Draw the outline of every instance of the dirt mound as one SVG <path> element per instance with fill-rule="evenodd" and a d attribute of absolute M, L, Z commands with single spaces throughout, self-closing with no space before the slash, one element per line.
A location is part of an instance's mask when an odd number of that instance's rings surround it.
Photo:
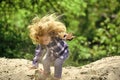
<path fill-rule="evenodd" d="M 115 57 L 110 57 L 104 58 L 95 62 L 92 63 L 84 66 L 82 67 L 64 67 L 63 69 L 63 73 L 62 80 L 120 80 L 120 56 L 113 56 Z M 0 80 L 33 80 L 33 78 L 35 70 L 29 70 L 29 68 L 27 68 L 31 65 L 31 61 L 23 59 L 14 59 L 0 58 Z M 54 72 L 53 67 L 51 67 L 52 69 L 52 73 Z M 42 66 L 40 63 L 40 68 L 42 68 Z"/>

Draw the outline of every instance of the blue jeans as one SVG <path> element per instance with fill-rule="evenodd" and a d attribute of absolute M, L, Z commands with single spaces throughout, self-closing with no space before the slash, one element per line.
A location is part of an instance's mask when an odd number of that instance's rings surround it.
<path fill-rule="evenodd" d="M 42 60 L 43 68 L 46 74 L 47 72 L 49 74 L 51 72 L 50 67 L 52 63 L 54 66 L 54 77 L 59 78 L 61 78 L 62 72 L 62 66 L 65 60 L 66 59 L 57 58 L 52 54 L 51 53 L 48 49 L 46 53 L 46 54 Z"/>

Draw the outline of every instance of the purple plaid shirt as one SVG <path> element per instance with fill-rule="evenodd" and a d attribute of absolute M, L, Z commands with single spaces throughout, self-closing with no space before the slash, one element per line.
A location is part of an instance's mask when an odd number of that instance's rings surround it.
<path fill-rule="evenodd" d="M 52 42 L 47 45 L 47 47 L 50 51 L 56 58 L 60 58 L 65 60 L 68 56 L 69 54 L 68 47 L 67 43 L 63 40 L 59 38 L 54 38 Z M 38 65 L 38 61 L 40 57 L 40 56 L 42 53 L 43 48 L 42 47 L 41 45 L 38 45 L 36 48 L 35 52 L 35 56 L 33 60 L 33 65 L 37 66 Z"/>

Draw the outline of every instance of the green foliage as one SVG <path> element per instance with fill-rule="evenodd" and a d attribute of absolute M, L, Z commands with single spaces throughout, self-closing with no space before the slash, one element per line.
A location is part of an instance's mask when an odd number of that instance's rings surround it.
<path fill-rule="evenodd" d="M 120 2 L 119 0 L 68 0 L 39 0 L 22 0 L 24 1 L 16 0 L 1 0 L 0 3 L 0 42 L 1 40 L 0 47 L 0 56 L 2 57 L 17 58 L 24 58 L 32 60 L 33 55 L 35 47 L 35 45 L 33 45 L 31 40 L 30 40 L 27 28 L 27 25 L 29 25 L 33 17 L 37 16 L 35 15 L 43 16 L 52 13 L 56 13 L 64 15 L 61 19 L 62 23 L 63 21 L 67 27 L 68 31 L 68 32 L 72 32 L 77 37 L 71 41 L 68 41 L 70 53 L 70 55 L 65 65 L 72 65 L 77 66 L 91 62 L 106 56 L 120 55 L 120 4 L 119 6 Z"/>

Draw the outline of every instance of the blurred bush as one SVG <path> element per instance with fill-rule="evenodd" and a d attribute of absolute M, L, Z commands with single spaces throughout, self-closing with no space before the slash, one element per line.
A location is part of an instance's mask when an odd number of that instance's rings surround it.
<path fill-rule="evenodd" d="M 79 66 L 79 65 L 88 63 L 94 61 L 103 57 L 116 55 L 120 55 L 120 4 L 119 6 L 120 2 L 119 0 L 68 0 L 22 0 L 24 1 L 16 0 L 1 0 L 0 3 L 0 43 L 0 56 L 2 57 L 15 58 L 23 58 L 32 60 L 32 58 L 34 54 L 35 45 L 33 45 L 29 37 L 27 26 L 29 25 L 33 17 L 37 15 L 41 17 L 42 16 L 52 13 L 63 14 L 63 16 L 60 20 L 67 26 L 68 32 L 72 32 L 77 37 L 72 41 L 68 41 L 70 53 L 69 59 L 67 60 L 65 65 L 70 65 Z"/>

